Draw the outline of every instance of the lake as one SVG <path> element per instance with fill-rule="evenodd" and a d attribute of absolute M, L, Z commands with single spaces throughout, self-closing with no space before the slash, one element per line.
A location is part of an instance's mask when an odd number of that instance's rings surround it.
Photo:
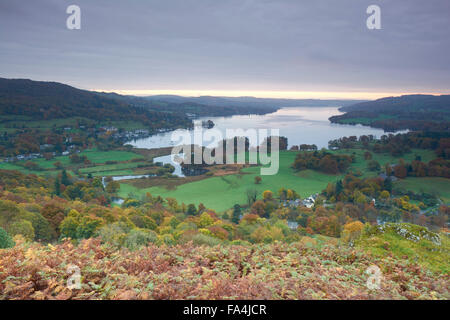
<path fill-rule="evenodd" d="M 280 135 L 288 138 L 289 148 L 293 145 L 308 144 L 313 144 L 317 145 L 319 149 L 323 147 L 328 148 L 328 141 L 347 136 L 373 135 L 378 138 L 384 134 L 384 130 L 360 125 L 347 125 L 333 124 L 329 122 L 328 118 L 334 115 L 339 115 L 343 113 L 338 110 L 339 107 L 291 107 L 280 109 L 274 113 L 263 115 L 239 115 L 228 117 L 206 117 L 197 119 L 193 122 L 196 126 L 200 126 L 203 120 L 212 120 L 215 125 L 214 129 L 222 130 L 224 137 L 226 129 L 279 129 Z M 151 149 L 172 146 L 176 144 L 171 140 L 172 132 L 166 132 L 130 142 L 128 143 L 135 147 Z M 202 129 L 206 131 L 209 129 Z"/>

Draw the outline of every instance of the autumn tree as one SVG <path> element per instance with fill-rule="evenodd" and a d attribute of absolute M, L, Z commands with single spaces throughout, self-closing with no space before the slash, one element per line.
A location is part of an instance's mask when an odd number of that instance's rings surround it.
<path fill-rule="evenodd" d="M 120 184 L 116 181 L 110 181 L 106 186 L 106 192 L 113 194 L 117 192 L 120 188 Z"/>
<path fill-rule="evenodd" d="M 198 212 L 199 214 L 203 213 L 206 209 L 206 208 L 203 203 L 200 203 L 198 207 Z"/>
<path fill-rule="evenodd" d="M 356 222 L 351 222 L 345 225 L 342 233 L 342 237 L 343 241 L 348 242 L 352 242 L 359 238 L 361 234 L 364 227 L 363 223 L 359 221 L 354 221 Z"/>
<path fill-rule="evenodd" d="M 279 196 L 280 200 L 286 200 L 287 198 L 287 190 L 284 188 L 280 188 L 282 189 L 279 189 L 278 194 L 278 198 Z"/>
<path fill-rule="evenodd" d="M 45 205 L 44 206 L 41 211 L 42 216 L 49 222 L 52 229 L 53 236 L 55 237 L 59 236 L 59 226 L 63 219 L 65 218 L 64 211 L 62 208 L 53 203 L 49 203 Z"/>
<path fill-rule="evenodd" d="M 251 208 L 251 213 L 259 216 L 262 217 L 265 215 L 265 204 L 263 201 L 259 200 L 255 202 L 254 202 Z"/>
<path fill-rule="evenodd" d="M 265 201 L 269 201 L 273 200 L 273 193 L 269 190 L 267 190 L 263 192 L 263 198 Z"/>
<path fill-rule="evenodd" d="M 384 200 L 384 201 L 389 199 L 390 197 L 390 193 L 386 190 L 385 190 L 381 192 L 380 195 L 380 199 Z"/>
<path fill-rule="evenodd" d="M 13 236 L 20 234 L 21 235 L 27 240 L 30 241 L 34 240 L 35 236 L 34 228 L 33 227 L 31 222 L 23 219 L 19 220 L 17 220 L 10 225 L 9 229 L 9 233 Z"/>
<path fill-rule="evenodd" d="M 394 175 L 398 178 L 402 179 L 407 177 L 407 168 L 403 165 L 405 164 L 397 164 L 394 168 Z"/>

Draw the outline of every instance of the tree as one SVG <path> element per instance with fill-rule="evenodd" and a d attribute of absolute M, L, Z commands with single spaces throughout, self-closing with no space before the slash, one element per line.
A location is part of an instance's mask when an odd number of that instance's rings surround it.
<path fill-rule="evenodd" d="M 235 204 L 233 208 L 232 222 L 236 224 L 238 224 L 240 220 L 241 212 L 241 208 L 239 204 Z"/>
<path fill-rule="evenodd" d="M 11 237 L 9 235 L 4 229 L 0 227 L 0 249 L 10 248 L 14 246 L 15 244 Z"/>
<path fill-rule="evenodd" d="M 43 241 L 47 242 L 51 241 L 54 235 L 54 234 L 50 225 L 49 221 L 46 220 L 40 213 L 36 212 L 35 212 L 31 218 L 31 222 L 34 230 L 35 236 L 35 240 L 38 241 Z"/>
<path fill-rule="evenodd" d="M 356 222 L 351 222 L 345 225 L 342 233 L 342 237 L 345 242 L 352 242 L 360 237 L 361 234 L 364 227 L 363 223 L 359 221 L 354 221 Z"/>
<path fill-rule="evenodd" d="M 189 204 L 187 208 L 187 210 L 186 214 L 189 215 L 195 215 L 197 214 L 197 210 L 194 204 Z"/>
<path fill-rule="evenodd" d="M 246 193 L 247 195 L 247 201 L 249 206 L 250 206 L 256 201 L 258 192 L 254 189 L 248 189 Z"/>
<path fill-rule="evenodd" d="M 8 200 L 0 200 L 0 225 L 5 226 L 3 227 L 8 228 L 9 225 L 14 222 L 20 214 L 20 212 L 19 208 L 15 202 Z"/>
<path fill-rule="evenodd" d="M 344 189 L 343 185 L 342 180 L 338 180 L 336 184 L 335 193 L 337 198 L 340 194 L 341 194 Z"/>
<path fill-rule="evenodd" d="M 61 186 L 58 176 L 57 178 L 56 176 L 54 185 L 55 193 L 58 196 L 60 196 L 61 190 Z"/>
<path fill-rule="evenodd" d="M 390 193 L 392 193 L 392 187 L 393 189 L 392 181 L 390 177 L 389 177 L 385 179 L 383 185 L 383 189 L 389 192 Z"/>
<path fill-rule="evenodd" d="M 254 178 L 255 184 L 260 184 L 262 180 L 263 179 L 259 176 L 257 176 Z"/>
<path fill-rule="evenodd" d="M 111 194 L 116 193 L 120 188 L 120 184 L 116 181 L 112 181 L 108 183 L 106 187 L 106 192 L 110 193 Z"/>
<path fill-rule="evenodd" d="M 198 212 L 199 214 L 204 212 L 206 209 L 206 208 L 203 203 L 200 203 L 198 208 Z"/>
<path fill-rule="evenodd" d="M 388 177 L 392 175 L 393 170 L 390 164 L 388 163 L 386 163 L 385 166 L 385 172 Z"/>
<path fill-rule="evenodd" d="M 407 177 L 407 169 L 403 164 L 399 164 L 394 167 L 394 175 L 398 178 L 402 179 Z"/>
<path fill-rule="evenodd" d="M 254 202 L 251 208 L 251 213 L 259 216 L 262 217 L 265 215 L 265 204 L 263 201 L 259 200 L 255 202 Z"/>
<path fill-rule="evenodd" d="M 273 198 L 273 193 L 269 190 L 267 190 L 263 192 L 263 199 L 266 201 L 271 201 Z"/>
<path fill-rule="evenodd" d="M 287 190 L 285 188 L 281 188 L 280 190 L 279 188 L 278 195 L 281 201 L 282 200 L 286 200 L 287 198 Z"/>
<path fill-rule="evenodd" d="M 292 200 L 299 199 L 300 197 L 294 190 L 290 189 L 288 189 L 287 192 L 286 197 L 288 200 Z"/>
<path fill-rule="evenodd" d="M 23 236 L 26 240 L 30 241 L 34 240 L 35 236 L 35 233 L 31 222 L 24 219 L 13 222 L 9 228 L 9 232 L 14 236 L 19 234 Z"/>
<path fill-rule="evenodd" d="M 386 190 L 385 190 L 381 192 L 380 195 L 380 199 L 385 200 L 389 199 L 390 197 L 390 193 Z"/>
<path fill-rule="evenodd" d="M 55 237 L 59 236 L 59 227 L 60 223 L 64 220 L 65 217 L 63 208 L 59 207 L 54 203 L 50 203 L 45 205 L 44 206 L 41 210 L 41 214 L 49 223 L 52 229 L 53 237 Z"/>
<path fill-rule="evenodd" d="M 96 188 L 103 189 L 103 185 L 102 180 L 100 177 L 95 177 L 92 181 L 92 186 Z"/>
<path fill-rule="evenodd" d="M 177 200 L 174 198 L 166 198 L 167 203 L 169 207 L 170 208 L 174 211 L 179 211 L 179 206 Z"/>
<path fill-rule="evenodd" d="M 201 214 L 199 219 L 198 222 L 198 227 L 201 228 L 205 228 L 211 226 L 214 222 L 214 220 L 211 216 L 211 215 L 206 212 L 205 212 Z"/>
<path fill-rule="evenodd" d="M 71 185 L 71 182 L 67 174 L 66 170 L 63 170 L 61 174 L 61 184 L 64 184 L 62 185 L 67 186 Z"/>
<path fill-rule="evenodd" d="M 60 227 L 62 237 L 67 238 L 77 239 L 77 229 L 79 225 L 79 216 L 78 218 L 79 213 L 74 210 L 71 210 L 68 216 L 61 222 Z"/>

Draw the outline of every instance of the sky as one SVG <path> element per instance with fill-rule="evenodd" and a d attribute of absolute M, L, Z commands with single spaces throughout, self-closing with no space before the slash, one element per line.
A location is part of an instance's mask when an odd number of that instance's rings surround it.
<path fill-rule="evenodd" d="M 450 87 L 450 0 L 177 0 L 0 0 L 0 77 L 62 82 L 79 88 L 139 95 L 161 94 L 271 97 L 367 99 L 411 93 L 449 94 Z M 70 30 L 66 28 L 67 7 L 74 4 L 81 8 L 81 30 Z M 381 30 L 369 30 L 365 23 L 369 16 L 366 12 L 368 5 L 378 5 L 381 10 Z"/>

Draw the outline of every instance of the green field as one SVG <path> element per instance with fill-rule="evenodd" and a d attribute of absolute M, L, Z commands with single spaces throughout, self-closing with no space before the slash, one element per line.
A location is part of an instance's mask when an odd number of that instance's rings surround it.
<path fill-rule="evenodd" d="M 106 165 L 97 165 L 97 166 L 80 169 L 80 172 L 85 173 L 85 174 L 92 173 L 92 174 L 105 172 L 110 171 L 117 171 L 136 168 L 140 165 L 147 164 L 144 162 L 129 162 L 125 163 L 121 163 Z"/>
<path fill-rule="evenodd" d="M 174 189 L 169 190 L 161 186 L 140 189 L 130 184 L 122 183 L 119 195 L 125 198 L 131 194 L 138 198 L 147 192 L 155 196 L 159 195 L 164 198 L 171 197 L 175 198 L 180 202 L 197 204 L 202 203 L 207 207 L 218 211 L 222 211 L 231 208 L 235 203 L 243 204 L 247 202 L 246 193 L 247 189 L 255 189 L 261 195 L 264 190 L 270 190 L 275 193 L 281 188 L 292 189 L 304 197 L 323 191 L 329 182 L 335 182 L 343 176 L 339 175 L 329 175 L 310 170 L 296 172 L 290 168 L 298 152 L 284 151 L 280 153 L 280 168 L 278 174 L 273 176 L 262 176 L 262 182 L 259 186 L 254 183 L 254 177 L 260 175 L 260 167 L 252 167 L 243 169 L 241 174 L 237 174 L 220 177 L 213 177 L 180 185 Z M 383 167 L 385 163 L 397 163 L 401 158 L 408 162 L 414 160 L 417 155 L 421 155 L 422 161 L 427 162 L 435 158 L 434 151 L 419 149 L 413 149 L 410 153 L 397 157 L 387 154 L 372 153 L 373 159 L 379 162 Z M 350 149 L 334 151 L 332 152 L 342 154 L 356 154 L 356 161 L 351 165 L 350 170 L 362 172 L 364 177 L 375 176 L 379 173 L 367 171 L 367 162 L 364 158 L 364 149 Z M 428 190 L 438 190 L 444 201 L 450 197 L 448 180 L 440 178 L 420 179 Z M 423 184 L 417 181 L 417 186 L 411 185 L 418 191 Z M 429 184 L 426 179 L 431 179 Z M 408 178 L 406 183 L 410 183 Z"/>
<path fill-rule="evenodd" d="M 422 178 L 410 177 L 403 180 L 397 181 L 394 186 L 400 190 L 408 190 L 412 191 L 416 193 L 421 193 L 423 192 L 436 195 L 440 197 L 445 203 L 450 203 L 450 184 L 449 179 L 436 177 L 426 177 Z"/>
<path fill-rule="evenodd" d="M 198 181 L 184 184 L 178 187 L 174 190 L 168 190 L 162 187 L 153 187 L 144 189 L 140 189 L 128 184 L 122 183 L 119 195 L 126 198 L 131 193 L 137 198 L 149 191 L 154 196 L 159 195 L 165 198 L 170 197 L 176 198 L 179 202 L 199 204 L 202 203 L 207 207 L 219 211 L 223 211 L 230 208 L 235 204 L 244 204 L 247 202 L 246 191 L 249 189 L 256 189 L 260 195 L 265 190 L 270 190 L 276 193 L 280 188 L 293 189 L 303 197 L 306 197 L 312 194 L 321 192 L 326 187 L 329 182 L 335 182 L 341 176 L 334 176 L 308 170 L 296 173 L 290 167 L 294 160 L 297 153 L 286 151 L 280 153 L 280 167 L 277 175 L 269 176 L 262 176 L 262 182 L 258 186 L 254 182 L 254 177 L 260 175 L 260 167 L 251 167 L 242 170 L 243 174 L 238 174 L 219 177 L 213 177 Z"/>
<path fill-rule="evenodd" d="M 134 159 L 142 159 L 142 156 L 132 152 L 122 151 L 99 151 L 92 149 L 94 150 L 87 150 L 80 153 L 82 155 L 86 155 L 89 160 L 93 163 L 104 163 L 107 161 L 128 161 Z"/>
<path fill-rule="evenodd" d="M 275 193 L 281 188 L 292 189 L 304 197 L 323 191 L 329 182 L 335 182 L 343 176 L 339 175 L 329 175 L 310 170 L 296 172 L 290 168 L 295 159 L 297 152 L 283 151 L 280 155 L 280 166 L 278 174 L 273 176 L 262 176 L 262 184 L 256 185 L 253 178 L 260 175 L 260 167 L 251 167 L 243 169 L 241 173 L 223 176 L 217 176 L 183 184 L 169 190 L 162 186 L 151 187 L 140 189 L 130 184 L 122 183 L 119 196 L 126 198 L 131 194 L 138 198 L 147 192 L 155 196 L 159 195 L 165 198 L 170 197 L 176 198 L 180 202 L 198 204 L 202 203 L 213 210 L 221 211 L 231 208 L 235 203 L 244 204 L 248 201 L 246 193 L 248 189 L 254 189 L 261 195 L 263 191 L 270 190 Z M 129 162 L 134 159 L 145 159 L 142 155 L 125 151 L 101 151 L 92 149 L 81 152 L 92 162 L 90 166 L 79 169 L 80 173 L 96 176 L 111 176 L 134 175 L 138 166 L 147 163 L 143 161 Z M 443 178 L 409 178 L 395 183 L 396 188 L 403 190 L 410 190 L 418 193 L 423 192 L 438 195 L 445 202 L 450 202 L 450 190 L 448 180 Z M 50 160 L 40 159 L 33 160 L 42 170 L 33 171 L 12 163 L 0 163 L 0 169 L 13 170 L 18 170 L 26 174 L 35 174 L 43 176 L 56 175 L 59 171 L 53 164 L 59 160 L 69 173 L 77 166 L 71 163 L 68 156 L 60 156 Z M 400 157 L 395 157 L 388 154 L 382 154 L 372 153 L 374 159 L 383 167 L 385 163 L 396 163 L 401 158 L 408 162 L 414 160 L 417 155 L 421 155 L 422 161 L 427 162 L 435 158 L 433 151 L 414 148 L 411 152 Z M 338 154 L 355 154 L 356 160 L 349 169 L 353 171 L 361 171 L 364 177 L 375 176 L 379 173 L 367 171 L 367 162 L 364 158 L 364 149 L 350 149 L 346 150 L 331 151 Z M 114 164 L 106 164 L 107 161 L 118 161 Z"/>
<path fill-rule="evenodd" d="M 144 157 L 136 153 L 124 151 L 99 151 L 94 149 L 81 152 L 80 155 L 85 155 L 95 166 L 80 169 L 80 172 L 86 174 L 91 173 L 95 176 L 118 175 L 129 175 L 134 173 L 131 169 L 136 168 L 139 164 L 143 164 L 143 162 L 126 162 L 135 159 L 144 159 Z M 62 166 L 68 170 L 72 169 L 76 166 L 70 162 L 69 156 L 61 156 L 48 160 L 42 158 L 31 160 L 35 163 L 43 170 L 28 170 L 17 164 L 23 164 L 26 162 L 24 161 L 17 163 L 10 163 L 0 162 L 0 169 L 9 170 L 17 170 L 26 174 L 35 174 L 43 176 L 54 175 L 61 170 L 55 168 L 54 163 L 61 162 Z M 102 165 L 108 161 L 125 162 L 110 165 Z"/>

